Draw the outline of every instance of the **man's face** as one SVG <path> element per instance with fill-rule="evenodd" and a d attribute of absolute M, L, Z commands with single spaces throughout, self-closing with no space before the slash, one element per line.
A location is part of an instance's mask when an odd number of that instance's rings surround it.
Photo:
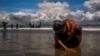
<path fill-rule="evenodd" d="M 62 21 L 54 21 L 53 26 L 53 30 L 57 33 L 62 33 L 64 29 L 64 25 Z"/>

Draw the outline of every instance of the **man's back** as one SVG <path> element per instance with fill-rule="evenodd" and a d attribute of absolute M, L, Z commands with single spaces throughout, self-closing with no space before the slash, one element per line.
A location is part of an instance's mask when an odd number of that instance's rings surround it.
<path fill-rule="evenodd" d="M 59 38 L 63 43 L 64 44 L 68 47 L 77 47 L 79 44 L 80 46 L 80 44 L 82 37 L 82 31 L 81 27 L 78 26 L 75 22 L 75 21 L 67 19 L 63 20 L 63 22 L 65 25 L 64 29 L 62 30 L 66 29 L 66 31 L 61 33 L 60 31 L 60 33 L 56 33 L 55 37 Z"/>

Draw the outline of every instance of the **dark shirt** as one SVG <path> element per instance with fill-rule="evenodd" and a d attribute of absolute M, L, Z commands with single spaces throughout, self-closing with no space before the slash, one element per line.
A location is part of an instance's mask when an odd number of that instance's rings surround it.
<path fill-rule="evenodd" d="M 81 35 L 81 29 L 80 28 L 76 28 L 72 36 L 68 36 L 67 32 L 66 32 L 62 34 L 55 34 L 57 38 L 59 38 L 63 43 L 64 44 L 68 47 L 76 47 L 81 43 L 79 43 L 77 35 Z"/>

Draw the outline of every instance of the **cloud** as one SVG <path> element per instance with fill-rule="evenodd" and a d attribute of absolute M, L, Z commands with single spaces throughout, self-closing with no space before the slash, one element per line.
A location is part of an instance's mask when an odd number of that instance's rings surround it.
<path fill-rule="evenodd" d="M 26 9 L 20 8 L 18 9 L 22 12 L 31 13 L 35 13 L 36 10 L 34 9 Z"/>
<path fill-rule="evenodd" d="M 78 10 L 75 12 L 71 12 L 69 13 L 67 18 L 70 18 L 78 22 L 81 22 L 82 19 L 83 21 L 84 13 L 85 12 Z"/>
<path fill-rule="evenodd" d="M 99 21 L 98 20 L 100 21 L 100 0 L 88 0 L 90 1 L 86 1 L 84 4 L 86 10 L 85 11 L 85 15 L 84 16 L 85 20 L 92 20 L 97 21 L 95 20 Z"/>
<path fill-rule="evenodd" d="M 10 13 L 10 17 L 9 15 L 11 22 L 12 20 L 12 24 L 13 22 L 16 23 L 23 24 L 27 24 L 31 22 L 38 21 L 39 19 L 38 15 L 36 14 L 30 13 L 19 11 L 20 12 L 15 12 L 11 14 Z"/>
<path fill-rule="evenodd" d="M 22 10 L 18 12 L 13 12 L 12 14 L 11 13 L 9 17 L 10 17 L 10 19 L 12 21 L 12 23 L 14 22 L 14 23 L 22 23 L 25 24 L 25 23 L 29 23 L 29 22 L 35 22 L 35 21 L 39 21 L 40 20 L 47 23 L 48 22 L 48 23 L 51 23 L 53 20 L 56 20 L 56 19 L 61 19 L 61 17 L 66 17 L 70 11 L 69 9 L 69 5 L 66 3 L 63 2 L 62 4 L 61 2 L 54 3 L 54 2 L 43 2 L 43 3 L 39 3 L 38 6 L 40 8 L 36 11 L 36 13 L 28 12 L 29 10 L 28 11 L 26 10 L 24 11 L 24 10 Z M 27 12 L 26 11 L 27 11 Z"/>
<path fill-rule="evenodd" d="M 100 11 L 100 0 L 89 0 L 88 2 L 87 0 L 84 4 L 86 10 L 90 12 Z"/>
<path fill-rule="evenodd" d="M 27 13 L 21 12 L 17 12 L 10 14 L 10 16 L 9 16 L 12 23 L 24 23 L 29 21 L 30 19 L 29 20 L 29 15 Z"/>
<path fill-rule="evenodd" d="M 3 11 L 1 12 L 0 13 L 0 22 L 5 21 L 9 21 L 10 20 L 9 15 L 10 14 L 4 11 Z"/>
<path fill-rule="evenodd" d="M 61 19 L 58 17 L 63 16 L 67 16 L 70 11 L 69 9 L 69 5 L 68 4 L 63 2 L 64 3 L 58 2 L 54 3 L 56 2 L 44 2 L 42 3 L 41 3 L 37 6 L 39 6 L 39 10 L 37 12 L 38 14 L 42 14 L 42 19 L 44 16 L 44 19 L 48 18 L 48 20 L 50 20 Z M 40 19 L 41 19 L 41 18 L 40 17 Z"/>
<path fill-rule="evenodd" d="M 38 22 L 40 20 L 44 23 L 48 24 L 46 23 L 52 23 L 53 20 L 62 20 L 64 18 L 69 18 L 74 20 L 79 23 L 82 21 L 88 20 L 91 21 L 91 20 L 94 21 L 98 21 L 99 20 L 100 22 L 100 4 L 99 6 L 100 1 L 98 0 L 88 0 L 90 1 L 86 1 L 84 4 L 85 10 L 84 11 L 78 10 L 74 11 L 70 11 L 72 10 L 68 8 L 71 6 L 67 3 L 63 2 L 49 2 L 45 1 L 41 3 L 38 4 L 38 9 L 34 11 L 35 10 L 26 9 L 22 9 L 18 12 L 14 12 L 10 13 L 4 12 L 0 13 L 0 21 L 5 20 L 6 20 L 10 23 L 15 23 L 24 24 L 28 24 L 30 21 L 31 23 Z"/>
<path fill-rule="evenodd" d="M 71 12 L 69 8 L 70 7 L 68 3 L 62 2 L 48 2 L 44 1 L 46 2 L 40 3 L 38 5 L 39 9 L 35 12 L 37 13 L 33 13 L 33 10 L 31 11 L 32 10 L 22 9 L 18 12 L 14 12 L 8 15 L 7 13 L 7 17 L 9 17 L 9 22 L 12 23 L 26 24 L 30 22 L 33 22 L 41 20 L 43 22 L 44 22 L 48 23 L 46 22 L 50 23 L 54 20 L 59 20 L 64 18 L 66 18 L 64 17 L 71 18 L 77 21 L 78 19 L 78 21 L 82 19 L 83 15 L 83 12 L 79 10 L 78 10 L 75 12 Z M 3 19 L 2 17 L 1 19 Z"/>

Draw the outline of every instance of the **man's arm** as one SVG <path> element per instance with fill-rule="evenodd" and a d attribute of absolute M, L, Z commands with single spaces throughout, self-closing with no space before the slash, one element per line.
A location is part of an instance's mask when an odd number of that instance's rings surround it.
<path fill-rule="evenodd" d="M 75 33 L 76 31 L 76 35 L 78 39 L 79 45 L 82 39 L 82 28 L 79 26 L 77 26 L 76 29 Z"/>
<path fill-rule="evenodd" d="M 63 43 L 58 37 L 57 40 L 58 43 L 66 52 L 71 53 L 75 53 L 77 52 L 73 49 L 69 48 L 65 45 Z"/>

